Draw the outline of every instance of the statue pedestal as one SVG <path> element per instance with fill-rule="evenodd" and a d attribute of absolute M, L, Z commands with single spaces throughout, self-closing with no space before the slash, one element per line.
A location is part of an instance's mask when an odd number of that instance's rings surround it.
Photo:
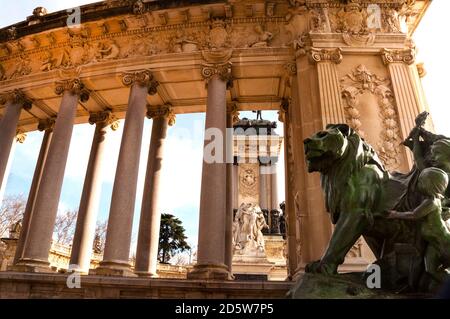
<path fill-rule="evenodd" d="M 363 273 L 357 272 L 330 276 L 319 274 L 304 273 L 288 293 L 287 297 L 294 299 L 381 299 L 397 299 L 424 298 L 431 297 L 430 295 L 420 294 L 397 294 L 381 289 L 371 289 L 366 286 L 366 281 Z"/>
<path fill-rule="evenodd" d="M 270 271 L 275 265 L 275 263 L 268 261 L 265 252 L 255 251 L 251 254 L 242 254 L 236 253 L 233 257 L 232 270 L 236 280 L 268 280 L 268 275 Z"/>

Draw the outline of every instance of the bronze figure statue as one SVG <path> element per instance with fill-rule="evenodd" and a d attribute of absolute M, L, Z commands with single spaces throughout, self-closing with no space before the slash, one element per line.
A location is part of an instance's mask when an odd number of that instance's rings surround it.
<path fill-rule="evenodd" d="M 337 274 L 337 267 L 344 262 L 345 256 L 360 236 L 364 237 L 377 259 L 376 264 L 380 265 L 383 288 L 399 291 L 434 291 L 449 277 L 447 269 L 450 265 L 450 233 L 444 221 L 449 217 L 450 195 L 448 180 L 450 172 L 450 139 L 427 131 L 423 127 L 428 113 L 421 113 L 416 120 L 416 126 L 403 144 L 411 149 L 414 155 L 415 165 L 408 174 L 390 173 L 386 170 L 372 147 L 346 124 L 333 124 L 304 141 L 306 159 L 309 172 L 320 172 L 326 206 L 332 221 L 336 225 L 328 247 L 321 260 L 308 264 L 306 268 L 307 272 L 331 275 Z"/>

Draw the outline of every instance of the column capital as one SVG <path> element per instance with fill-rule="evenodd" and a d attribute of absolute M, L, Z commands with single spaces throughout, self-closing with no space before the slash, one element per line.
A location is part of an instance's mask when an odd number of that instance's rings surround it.
<path fill-rule="evenodd" d="M 278 113 L 278 120 L 281 122 L 285 123 L 286 117 L 286 115 L 288 112 L 290 102 L 290 98 L 283 98 L 280 104 L 280 107 Z"/>
<path fill-rule="evenodd" d="M 27 136 L 27 135 L 22 129 L 18 128 L 16 131 L 15 139 L 18 143 L 22 144 L 24 143 Z"/>
<path fill-rule="evenodd" d="M 233 78 L 232 76 L 231 69 L 232 63 L 230 62 L 226 62 L 224 63 L 204 63 L 202 66 L 202 76 L 204 80 L 205 80 L 207 84 L 211 78 L 215 75 L 218 75 L 221 80 L 228 83 L 227 84 L 228 86 L 232 86 L 232 82 Z"/>
<path fill-rule="evenodd" d="M 119 125 L 118 119 L 117 118 L 111 111 L 107 110 L 108 111 L 103 111 L 92 113 L 91 113 L 89 118 L 89 122 L 91 125 L 98 124 L 104 124 L 102 125 L 107 126 L 109 125 L 112 130 L 115 131 L 118 129 Z"/>
<path fill-rule="evenodd" d="M 167 118 L 169 126 L 173 126 L 175 124 L 176 120 L 176 116 L 172 109 L 171 105 L 167 105 L 154 107 L 150 107 L 148 104 L 147 109 L 147 118 L 152 119 L 160 117 Z"/>
<path fill-rule="evenodd" d="M 381 55 L 382 53 L 383 64 L 387 65 L 391 63 L 405 63 L 409 65 L 413 64 L 415 62 L 415 58 L 416 54 L 415 50 L 411 48 L 407 48 L 409 49 L 399 49 L 401 50 L 393 49 L 394 50 L 387 49 L 383 49 Z"/>
<path fill-rule="evenodd" d="M 342 60 L 343 59 L 342 52 L 340 48 L 332 49 L 325 49 L 311 48 L 309 52 L 310 57 L 312 61 L 316 63 L 321 62 L 332 62 L 336 64 L 339 64 Z"/>
<path fill-rule="evenodd" d="M 1 94 L 0 95 L 0 104 L 2 105 L 8 102 L 11 102 L 15 104 L 20 104 L 26 110 L 27 110 L 31 109 L 32 105 L 32 101 L 28 98 L 26 96 L 21 90 L 17 89 L 14 89 L 16 90 L 6 92 Z"/>
<path fill-rule="evenodd" d="M 153 95 L 157 93 L 157 87 L 159 86 L 159 82 L 155 80 L 153 73 L 149 70 L 138 70 L 140 71 L 127 72 L 123 73 L 122 77 L 122 81 L 125 86 L 130 86 L 134 84 L 137 84 L 143 87 L 147 87 L 149 95 Z"/>
<path fill-rule="evenodd" d="M 38 130 L 40 131 L 53 130 L 53 129 L 55 122 L 55 118 L 48 118 L 46 119 L 40 120 L 38 124 Z"/>
<path fill-rule="evenodd" d="M 239 115 L 238 105 L 236 101 L 235 103 L 233 100 L 233 102 L 228 104 L 227 107 L 227 112 L 230 116 L 231 115 L 232 122 L 231 124 L 233 125 L 239 121 L 240 120 Z"/>
<path fill-rule="evenodd" d="M 89 91 L 82 82 L 79 78 L 73 78 L 69 79 L 59 80 L 55 82 L 55 94 L 60 95 L 67 91 L 71 93 L 71 94 L 78 95 L 80 99 L 82 102 L 86 102 L 89 98 L 90 93 Z"/>

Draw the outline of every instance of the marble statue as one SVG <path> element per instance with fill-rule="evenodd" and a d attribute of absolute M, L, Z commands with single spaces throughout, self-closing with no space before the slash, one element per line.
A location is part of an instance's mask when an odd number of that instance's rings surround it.
<path fill-rule="evenodd" d="M 233 224 L 233 244 L 235 253 L 244 254 L 250 254 L 258 252 L 264 252 L 264 237 L 262 231 L 263 229 L 268 228 L 264 215 L 261 209 L 257 204 L 247 203 L 242 203 L 239 208 L 235 216 Z"/>

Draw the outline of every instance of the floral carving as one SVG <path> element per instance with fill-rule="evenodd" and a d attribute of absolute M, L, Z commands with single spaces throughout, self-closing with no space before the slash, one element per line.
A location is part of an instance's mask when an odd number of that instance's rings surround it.
<path fill-rule="evenodd" d="M 389 169 L 394 169 L 398 167 L 399 161 L 398 157 L 399 153 L 397 145 L 400 143 L 399 128 L 394 103 L 394 97 L 392 91 L 389 87 L 391 81 L 379 77 L 368 69 L 365 65 L 360 65 L 341 79 L 342 95 L 346 102 L 345 108 L 347 123 L 363 137 L 365 136 L 365 132 L 361 128 L 360 113 L 358 109 L 360 95 L 367 91 L 377 96 L 378 100 L 379 111 L 383 127 L 380 133 L 380 141 L 377 146 L 377 150 L 380 157 Z"/>
<path fill-rule="evenodd" d="M 239 190 L 242 195 L 252 197 L 257 195 L 258 191 L 258 174 L 255 169 L 255 165 L 240 164 L 239 183 Z"/>

